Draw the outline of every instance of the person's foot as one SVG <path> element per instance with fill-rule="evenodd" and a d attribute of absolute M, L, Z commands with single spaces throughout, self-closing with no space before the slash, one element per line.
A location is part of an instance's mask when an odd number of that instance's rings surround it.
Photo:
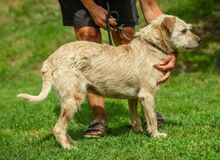
<path fill-rule="evenodd" d="M 98 120 L 96 119 L 92 121 L 88 127 L 84 132 L 84 137 L 94 138 L 106 136 L 107 132 L 107 127 L 105 121 L 106 120 Z"/>
<path fill-rule="evenodd" d="M 96 138 L 106 136 L 107 134 L 107 126 L 105 120 L 98 120 L 96 119 L 92 121 L 88 127 L 84 132 L 84 137 L 92 138 Z M 165 119 L 163 115 L 163 114 L 159 113 L 161 112 L 156 112 L 156 116 L 158 125 L 161 125 L 165 123 Z M 146 121 L 145 122 L 146 124 Z"/>

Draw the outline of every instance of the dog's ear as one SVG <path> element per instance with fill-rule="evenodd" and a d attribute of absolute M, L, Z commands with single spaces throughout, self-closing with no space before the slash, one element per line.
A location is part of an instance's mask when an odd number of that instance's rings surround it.
<path fill-rule="evenodd" d="M 161 25 L 163 27 L 167 29 L 168 29 L 169 33 L 172 33 L 173 31 L 176 20 L 177 19 L 173 16 L 168 16 L 170 17 L 165 17 L 162 22 Z"/>

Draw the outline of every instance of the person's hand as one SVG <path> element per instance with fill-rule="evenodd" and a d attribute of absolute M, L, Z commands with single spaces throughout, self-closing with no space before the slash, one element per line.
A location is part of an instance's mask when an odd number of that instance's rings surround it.
<path fill-rule="evenodd" d="M 106 10 L 102 7 L 98 5 L 96 5 L 92 7 L 94 8 L 90 10 L 89 11 L 89 12 L 92 18 L 96 24 L 97 25 L 101 28 L 106 29 L 106 20 L 107 10 Z M 115 26 L 117 25 L 116 19 L 111 16 L 109 19 L 109 21 L 110 25 Z"/>
<path fill-rule="evenodd" d="M 171 73 L 171 71 L 174 67 L 176 62 L 177 56 L 177 54 L 171 54 L 173 55 L 168 55 L 161 60 L 160 64 L 155 64 L 154 67 L 160 71 L 164 72 L 164 76 L 160 78 L 157 82 L 159 84 L 165 82 L 169 77 Z"/>

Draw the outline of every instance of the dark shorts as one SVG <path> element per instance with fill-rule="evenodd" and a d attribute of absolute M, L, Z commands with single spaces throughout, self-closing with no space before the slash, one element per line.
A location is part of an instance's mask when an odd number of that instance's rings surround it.
<path fill-rule="evenodd" d="M 85 7 L 83 5 L 80 0 L 59 0 L 59 1 L 61 8 L 63 23 L 63 25 L 77 27 L 75 28 L 86 26 L 93 26 L 98 27 L 92 19 L 89 13 Z M 119 20 L 117 21 L 118 25 L 124 24 L 124 26 L 134 26 L 137 24 L 138 18 L 138 14 L 136 6 L 136 0 L 110 0 L 109 3 L 111 12 L 112 11 L 117 11 L 119 14 Z M 106 8 L 106 0 L 94 0 L 96 4 L 100 5 L 104 8 Z"/>

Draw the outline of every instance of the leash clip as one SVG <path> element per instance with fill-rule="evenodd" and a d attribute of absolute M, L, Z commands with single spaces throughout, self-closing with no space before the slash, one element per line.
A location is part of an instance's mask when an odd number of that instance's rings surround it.
<path fill-rule="evenodd" d="M 124 25 L 124 24 L 119 25 L 121 26 L 112 27 L 115 29 L 119 31 L 123 31 Z"/>

